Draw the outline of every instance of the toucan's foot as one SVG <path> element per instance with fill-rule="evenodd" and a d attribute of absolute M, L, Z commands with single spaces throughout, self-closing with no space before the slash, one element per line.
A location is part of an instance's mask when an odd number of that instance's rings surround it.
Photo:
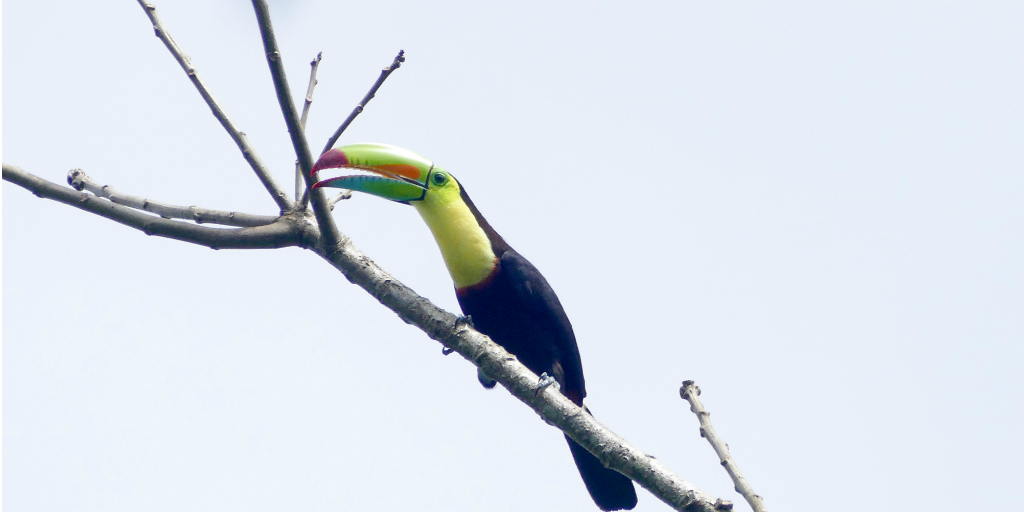
<path fill-rule="evenodd" d="M 456 318 L 456 328 L 461 325 L 467 325 L 475 329 L 471 315 L 461 316 L 461 315 Z"/>
<path fill-rule="evenodd" d="M 542 392 L 548 387 L 554 385 L 556 390 L 561 389 L 555 378 L 551 376 L 545 372 L 541 374 L 538 384 L 538 388 L 534 394 L 540 396 L 538 395 Z"/>
<path fill-rule="evenodd" d="M 478 380 L 484 388 L 490 389 L 494 388 L 496 384 L 496 381 L 488 376 L 484 372 L 481 368 L 478 368 L 477 374 Z"/>

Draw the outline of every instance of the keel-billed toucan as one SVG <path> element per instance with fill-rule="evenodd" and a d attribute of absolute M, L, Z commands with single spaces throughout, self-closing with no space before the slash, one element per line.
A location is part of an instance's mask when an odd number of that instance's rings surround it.
<path fill-rule="evenodd" d="M 313 187 L 334 187 L 364 192 L 412 206 L 418 211 L 434 235 L 454 283 L 459 304 L 477 329 L 505 348 L 535 373 L 553 376 L 565 396 L 581 407 L 586 393 L 580 356 L 571 325 L 556 295 L 546 280 L 534 266 L 510 247 L 483 217 L 470 199 L 464 187 L 447 172 L 421 156 L 394 146 L 379 144 L 356 144 L 330 150 L 321 156 L 312 169 L 313 174 L 329 168 L 359 169 L 373 174 L 335 177 L 318 182 Z M 572 454 L 586 487 L 601 510 L 632 509 L 638 500 L 631 480 L 616 471 L 604 467 L 598 459 L 566 436 Z M 493 387 L 493 382 L 481 373 L 480 382 Z"/>

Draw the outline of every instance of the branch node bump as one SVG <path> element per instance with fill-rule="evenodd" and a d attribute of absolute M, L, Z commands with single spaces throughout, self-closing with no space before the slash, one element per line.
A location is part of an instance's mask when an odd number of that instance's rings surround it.
<path fill-rule="evenodd" d="M 81 169 L 74 169 L 69 171 L 67 179 L 68 184 L 73 188 L 79 191 L 83 191 L 85 187 L 85 182 L 88 178 Z"/>
<path fill-rule="evenodd" d="M 716 510 L 733 510 L 733 504 L 731 501 L 723 500 L 720 498 L 715 501 L 714 506 Z"/>

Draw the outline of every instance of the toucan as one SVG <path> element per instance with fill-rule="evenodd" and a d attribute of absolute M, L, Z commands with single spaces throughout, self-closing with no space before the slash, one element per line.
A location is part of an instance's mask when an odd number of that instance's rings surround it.
<path fill-rule="evenodd" d="M 464 186 L 448 172 L 416 153 L 391 145 L 367 143 L 331 149 L 322 155 L 312 169 L 312 174 L 331 168 L 353 169 L 369 173 L 328 178 L 315 183 L 313 188 L 330 187 L 363 192 L 411 206 L 417 210 L 433 234 L 452 279 L 461 309 L 473 326 L 514 355 L 527 367 L 539 375 L 555 379 L 563 395 L 582 408 L 586 392 L 580 355 L 571 324 L 553 289 L 536 267 L 514 250 L 490 225 L 471 200 Z M 573 457 L 586 487 L 598 507 L 604 511 L 633 509 L 637 498 L 631 479 L 605 466 L 595 456 L 566 436 Z M 477 376 L 485 387 L 493 387 L 495 382 L 480 371 Z"/>

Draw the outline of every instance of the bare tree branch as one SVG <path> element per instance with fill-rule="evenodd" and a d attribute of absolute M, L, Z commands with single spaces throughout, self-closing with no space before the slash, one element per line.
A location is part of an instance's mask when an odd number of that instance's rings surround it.
<path fill-rule="evenodd" d="M 286 215 L 269 225 L 236 229 L 213 228 L 161 218 L 110 201 L 88 193 L 61 186 L 30 174 L 17 167 L 3 164 L 2 171 L 3 179 L 23 187 L 39 197 L 53 200 L 100 216 L 139 230 L 149 235 L 169 238 L 217 249 L 269 249 L 293 246 L 308 248 L 317 244 L 317 235 L 308 222 L 297 216 Z"/>
<path fill-rule="evenodd" d="M 154 5 L 143 0 L 137 0 L 151 20 L 157 37 L 161 39 L 193 83 L 218 120 L 234 141 L 251 167 L 272 197 L 282 212 L 292 209 L 294 205 L 283 190 L 278 186 L 271 174 L 248 141 L 246 135 L 236 127 L 210 92 L 192 64 L 190 59 L 180 48 L 163 26 L 158 16 Z"/>
<path fill-rule="evenodd" d="M 360 102 L 329 139 L 321 153 L 325 153 L 332 148 L 343 133 L 351 123 L 364 109 L 370 100 L 374 98 L 377 91 L 394 70 L 397 70 L 405 60 L 404 54 L 404 50 L 400 50 L 390 65 L 382 70 L 380 75 L 374 84 Z"/>
<path fill-rule="evenodd" d="M 322 57 L 322 52 L 319 52 L 315 59 L 310 62 L 311 67 L 311 71 L 303 108 L 300 120 L 300 124 L 304 132 L 308 115 L 312 101 L 312 97 L 314 88 L 317 83 L 316 76 L 317 70 Z M 301 170 L 296 160 L 295 173 L 295 200 L 298 201 L 304 194 L 305 188 L 303 187 L 304 181 Z M 305 201 L 302 201 L 302 207 L 305 207 Z M 333 203 L 329 206 L 333 209 Z"/>
<path fill-rule="evenodd" d="M 404 50 L 400 50 L 390 65 L 382 70 L 380 75 L 367 93 L 360 102 L 330 138 L 321 153 L 321 155 L 330 150 L 351 123 L 364 109 L 370 100 L 374 98 L 377 91 L 392 72 L 400 67 L 401 63 L 405 61 Z M 308 195 L 304 194 L 299 200 L 300 206 L 304 206 L 308 200 Z"/>
<path fill-rule="evenodd" d="M 352 191 L 346 190 L 338 194 L 328 200 L 328 205 L 329 209 L 333 211 L 334 207 L 338 202 L 352 198 Z"/>
<path fill-rule="evenodd" d="M 252 214 L 204 209 L 194 206 L 190 207 L 170 205 L 135 196 L 120 193 L 108 185 L 101 186 L 93 180 L 80 169 L 69 171 L 67 181 L 72 187 L 79 191 L 85 190 L 95 195 L 109 200 L 114 203 L 156 214 L 167 219 L 180 219 L 191 220 L 200 224 L 206 223 L 242 227 L 253 227 L 269 225 L 277 221 L 279 216 L 256 215 Z"/>
<path fill-rule="evenodd" d="M 318 52 L 318 54 L 314 60 L 310 62 L 311 68 L 310 78 L 308 84 L 302 112 L 300 119 L 300 124 L 303 129 L 305 128 L 309 111 L 312 101 L 312 97 L 315 86 L 318 82 L 316 79 L 316 75 L 319 64 L 322 58 L 322 52 Z"/>
<path fill-rule="evenodd" d="M 292 97 L 269 15 L 269 8 L 264 0 L 252 0 L 260 30 L 266 56 L 279 102 L 300 167 L 303 178 L 307 180 L 307 188 L 313 185 L 310 173 L 314 162 Z M 342 237 L 335 224 L 328 208 L 326 197 L 322 189 L 312 190 L 313 209 L 323 240 L 328 246 L 337 245 Z"/>
<path fill-rule="evenodd" d="M 452 314 L 438 307 L 395 279 L 358 250 L 344 234 L 340 243 L 334 247 L 323 245 L 317 247 L 317 252 L 350 280 L 364 289 L 406 322 L 414 325 L 449 349 L 454 350 L 499 382 L 517 398 L 529 406 L 547 422 L 561 430 L 596 456 L 607 466 L 631 478 L 674 509 L 687 512 L 725 510 L 731 509 L 732 503 L 713 499 L 664 467 L 659 461 L 630 445 L 554 389 L 537 394 L 539 377 L 519 362 L 517 358 Z"/>
<path fill-rule="evenodd" d="M 735 490 L 742 495 L 755 512 L 766 512 L 761 496 L 757 495 L 744 478 L 729 451 L 728 446 L 717 434 L 710 423 L 710 413 L 706 411 L 698 398 L 701 389 L 691 380 L 685 380 L 679 390 L 681 398 L 689 402 L 691 411 L 697 416 L 700 424 L 700 435 L 707 439 L 720 459 L 721 464 L 734 482 Z"/>

